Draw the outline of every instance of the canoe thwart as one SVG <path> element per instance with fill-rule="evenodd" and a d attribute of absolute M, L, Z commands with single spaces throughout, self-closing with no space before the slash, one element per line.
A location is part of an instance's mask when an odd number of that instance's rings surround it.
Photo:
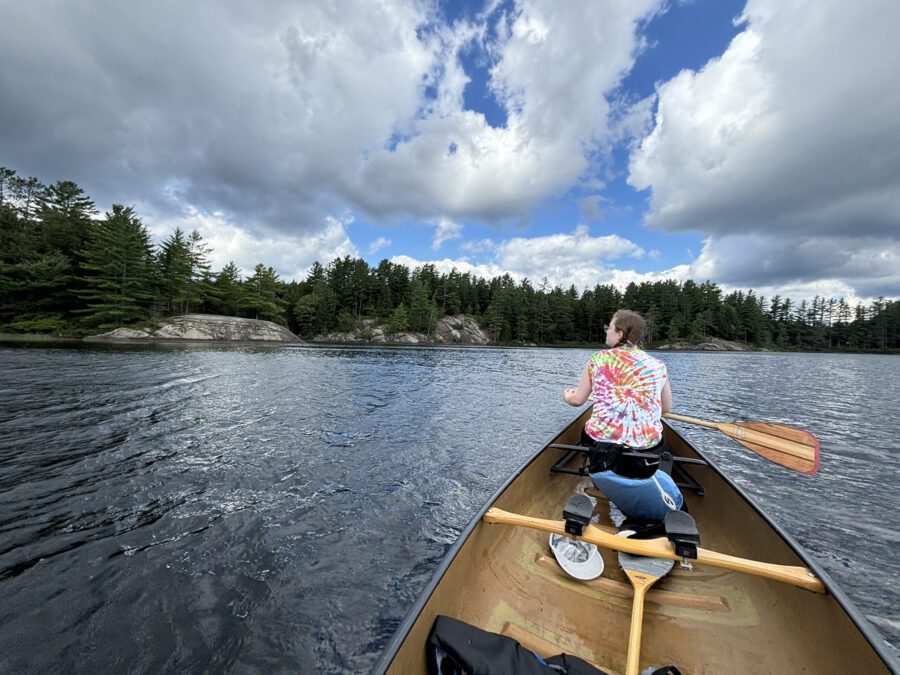
<path fill-rule="evenodd" d="M 761 562 L 724 554 L 698 547 L 696 564 L 722 568 L 785 583 L 818 593 L 826 593 L 824 583 L 806 566 L 792 566 Z M 610 534 L 592 525 L 587 525 L 580 539 L 608 549 L 633 554 L 681 561 L 681 557 L 676 553 L 673 545 L 665 538 L 659 538 L 642 540 L 625 538 Z M 489 523 L 523 526 L 567 536 L 564 521 L 547 520 L 508 512 L 492 506 L 485 514 L 483 520 Z"/>

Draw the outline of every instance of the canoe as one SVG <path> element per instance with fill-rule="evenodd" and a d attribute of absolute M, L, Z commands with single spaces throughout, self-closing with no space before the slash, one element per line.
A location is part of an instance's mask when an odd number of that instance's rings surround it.
<path fill-rule="evenodd" d="M 695 562 L 690 570 L 678 564 L 646 594 L 640 650 L 640 670 L 674 664 L 684 673 L 763 673 L 900 672 L 882 639 L 823 569 L 745 494 L 675 429 L 665 423 L 665 444 L 674 457 L 688 458 L 674 474 L 700 533 L 702 550 L 788 568 L 804 568 L 820 592 L 770 578 Z M 615 551 L 600 547 L 605 569 L 600 578 L 581 582 L 565 575 L 549 549 L 547 531 L 485 521 L 489 509 L 560 522 L 567 499 L 591 480 L 574 472 L 578 459 L 551 445 L 577 445 L 589 408 L 524 464 L 494 495 L 463 532 L 386 647 L 373 673 L 426 674 L 426 644 L 437 615 L 446 615 L 491 632 L 508 636 L 544 658 L 561 653 L 574 655 L 609 673 L 625 673 L 633 592 Z M 605 498 L 589 488 L 603 520 L 594 528 L 599 537 L 613 531 Z"/>

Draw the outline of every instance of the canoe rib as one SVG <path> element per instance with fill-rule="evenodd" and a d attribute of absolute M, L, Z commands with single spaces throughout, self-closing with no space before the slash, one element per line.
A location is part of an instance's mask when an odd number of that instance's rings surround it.
<path fill-rule="evenodd" d="M 728 612 L 730 609 L 725 599 L 719 596 L 701 595 L 657 589 L 651 589 L 647 594 L 645 601 L 659 605 L 666 605 L 713 612 Z M 633 587 L 628 584 L 601 576 L 593 580 L 577 582 L 598 591 L 624 598 L 633 598 Z M 539 567 L 553 572 L 566 579 L 573 580 L 552 557 L 539 553 L 535 561 Z"/>

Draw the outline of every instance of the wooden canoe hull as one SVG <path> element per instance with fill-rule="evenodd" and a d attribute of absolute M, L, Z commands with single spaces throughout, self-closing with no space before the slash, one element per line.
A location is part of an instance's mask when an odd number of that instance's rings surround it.
<path fill-rule="evenodd" d="M 694 567 L 692 572 L 677 566 L 647 594 L 641 650 L 641 668 L 674 664 L 686 673 L 897 672 L 879 638 L 830 578 L 736 486 L 711 464 L 688 469 L 704 488 L 704 496 L 684 491 L 688 506 L 699 527 L 704 547 L 723 553 L 772 563 L 810 566 L 827 586 L 828 594 L 815 593 L 781 583 L 721 569 Z M 480 520 L 489 506 L 541 518 L 560 519 L 563 504 L 587 478 L 564 474 L 549 475 L 550 468 L 562 455 L 561 451 L 544 447 L 498 491 L 463 533 L 391 641 L 374 671 L 409 675 L 426 672 L 425 644 L 436 615 L 449 615 L 489 631 L 510 635 L 545 657 L 563 651 L 584 658 L 610 673 L 624 672 L 631 614 L 631 586 L 618 566 L 615 552 L 601 550 L 605 564 L 604 576 L 592 582 L 579 582 L 564 575 L 549 552 L 546 533 L 521 527 L 488 524 Z M 667 424 L 665 430 L 667 447 L 676 456 L 707 459 Z M 588 410 L 550 442 L 577 445 Z M 601 498 L 597 512 L 607 514 L 606 502 Z"/>

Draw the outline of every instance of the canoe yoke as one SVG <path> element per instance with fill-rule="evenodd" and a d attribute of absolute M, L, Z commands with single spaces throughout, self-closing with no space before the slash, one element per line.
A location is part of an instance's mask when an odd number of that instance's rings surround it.
<path fill-rule="evenodd" d="M 705 494 L 703 486 L 688 472 L 686 465 L 707 465 L 706 461 L 699 459 L 675 456 L 665 450 L 660 454 L 649 452 L 640 452 L 626 449 L 621 451 L 619 456 L 646 459 L 659 459 L 659 469 L 673 476 L 676 486 L 683 490 L 689 490 L 701 496 Z M 584 476 L 590 475 L 592 466 L 596 465 L 598 458 L 605 450 L 581 445 L 551 444 L 550 448 L 564 451 L 560 459 L 549 470 L 550 475 L 560 473 Z M 576 469 L 568 466 L 576 456 L 580 456 L 580 461 Z"/>

